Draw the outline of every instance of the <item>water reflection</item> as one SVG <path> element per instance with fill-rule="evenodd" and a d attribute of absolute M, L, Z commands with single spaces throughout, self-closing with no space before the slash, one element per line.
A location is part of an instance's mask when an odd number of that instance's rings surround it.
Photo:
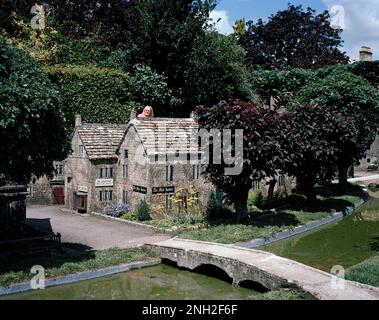
<path fill-rule="evenodd" d="M 224 300 L 243 299 L 255 295 L 262 294 L 250 289 L 235 287 L 227 282 L 208 276 L 178 269 L 167 265 L 159 265 L 114 276 L 97 279 L 64 286 L 54 287 L 39 291 L 30 292 L 13 296 L 3 297 L 3 299 L 63 299 L 86 300 L 182 300 L 190 299 L 213 300 Z"/>
<path fill-rule="evenodd" d="M 371 198 L 369 202 L 362 207 L 358 212 L 354 214 L 315 232 L 297 236 L 263 247 L 262 249 L 287 258 L 295 260 L 320 269 L 329 272 L 334 265 L 341 265 L 346 269 L 367 259 L 376 254 L 378 250 L 379 228 L 379 192 L 369 194 Z"/>

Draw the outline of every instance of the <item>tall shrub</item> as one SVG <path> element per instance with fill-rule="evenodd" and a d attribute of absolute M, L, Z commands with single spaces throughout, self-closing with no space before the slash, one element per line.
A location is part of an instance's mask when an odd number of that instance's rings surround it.
<path fill-rule="evenodd" d="M 62 97 L 62 109 L 68 122 L 70 128 L 72 128 L 76 114 L 80 114 L 84 122 L 103 123 L 127 123 L 131 109 L 135 106 L 130 93 L 129 84 L 129 76 L 125 72 L 107 68 L 101 68 L 93 66 L 67 66 L 59 65 L 52 67 L 47 67 L 45 70 L 50 79 L 56 84 Z"/>

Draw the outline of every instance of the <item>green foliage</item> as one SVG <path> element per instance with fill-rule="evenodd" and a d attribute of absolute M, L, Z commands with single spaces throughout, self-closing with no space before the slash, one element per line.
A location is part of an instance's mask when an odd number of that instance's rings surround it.
<path fill-rule="evenodd" d="M 136 214 L 136 216 L 137 220 L 142 222 L 151 220 L 150 212 L 150 208 L 148 204 L 144 198 L 143 200 L 141 200 L 137 207 Z"/>
<path fill-rule="evenodd" d="M 179 212 L 174 214 L 170 217 L 170 219 L 174 225 L 174 226 L 187 225 L 199 225 L 203 223 L 204 221 L 204 217 L 200 214 L 196 214 L 183 212 Z"/>
<path fill-rule="evenodd" d="M 211 190 L 208 195 L 206 207 L 205 216 L 207 221 L 208 221 L 213 218 L 217 217 L 217 214 L 219 210 L 217 203 L 216 195 L 214 190 Z"/>
<path fill-rule="evenodd" d="M 298 105 L 313 102 L 318 104 L 327 106 L 338 111 L 344 115 L 353 118 L 355 125 L 359 131 L 359 143 L 365 151 L 369 149 L 376 136 L 379 122 L 379 91 L 366 80 L 351 73 L 347 67 L 336 67 L 327 70 L 326 76 L 311 81 L 300 90 L 293 104 Z"/>
<path fill-rule="evenodd" d="M 45 70 L 50 79 L 57 85 L 62 97 L 62 108 L 68 122 L 69 127 L 72 128 L 76 114 L 80 114 L 84 122 L 95 123 L 128 123 L 130 112 L 135 105 L 132 99 L 129 87 L 129 78 L 128 74 L 117 70 L 92 66 L 59 66 L 47 67 Z"/>
<path fill-rule="evenodd" d="M 128 263 L 148 260 L 156 257 L 149 249 L 144 248 L 122 249 L 114 248 L 101 251 L 86 251 L 85 253 L 76 255 L 69 254 L 55 255 L 19 255 L 11 259 L 2 257 L 0 259 L 0 286 L 6 286 L 13 283 L 28 282 L 31 278 L 30 268 L 34 265 L 42 264 L 46 271 L 46 278 L 53 278 L 93 270 L 101 269 Z"/>
<path fill-rule="evenodd" d="M 261 208 L 263 204 L 264 198 L 262 193 L 261 190 L 257 190 L 249 193 L 248 202 L 248 206 L 251 211 L 252 209 L 253 211 L 254 207 L 259 208 Z"/>
<path fill-rule="evenodd" d="M 379 61 L 376 61 L 372 62 L 357 62 L 351 65 L 351 72 L 366 79 L 368 81 L 373 85 L 377 87 L 379 86 Z"/>
<path fill-rule="evenodd" d="M 0 148 L 0 179 L 23 183 L 28 182 L 32 175 L 39 177 L 45 174 L 53 174 L 53 161 L 62 160 L 66 157 L 70 149 L 66 134 L 63 115 L 59 107 L 59 94 L 47 77 L 41 72 L 38 64 L 25 52 L 7 45 L 4 39 L 0 37 L 0 135 L 3 139 Z"/>
<path fill-rule="evenodd" d="M 237 45 L 234 38 L 225 36 L 215 32 L 208 32 L 205 38 L 202 38 L 195 43 L 193 51 L 186 64 L 185 68 L 187 69 L 184 74 L 185 80 L 185 84 L 183 88 L 183 100 L 186 105 L 194 106 L 198 104 L 207 104 L 216 103 L 222 99 L 236 97 L 243 99 L 251 99 L 253 93 L 250 85 L 247 71 L 244 65 L 245 55 L 241 47 Z"/>
<path fill-rule="evenodd" d="M 152 105 L 154 108 L 155 116 L 159 116 L 162 111 L 163 106 L 169 107 L 171 103 L 171 91 L 168 87 L 167 82 L 167 77 L 166 77 L 155 72 L 148 66 L 140 64 L 136 64 L 133 69 L 133 73 L 129 80 L 130 89 L 132 94 L 133 100 L 143 105 Z"/>
<path fill-rule="evenodd" d="M 353 267 L 349 269 L 346 275 L 346 280 L 354 281 L 374 286 L 379 287 L 379 256 L 375 256 L 367 261 L 363 263 Z"/>
<path fill-rule="evenodd" d="M 259 68 L 252 72 L 252 86 L 256 91 L 264 100 L 268 104 L 271 96 L 280 100 L 279 103 L 281 106 L 285 106 L 290 103 L 299 90 L 308 83 L 317 79 L 317 72 L 312 70 L 297 68 L 293 68 L 285 70 L 267 70 Z"/>
<path fill-rule="evenodd" d="M 48 46 L 48 50 L 54 50 L 54 52 L 46 63 L 53 66 L 58 64 L 71 65 L 81 65 L 96 64 L 106 58 L 109 54 L 109 49 L 95 37 L 87 37 L 80 39 L 71 38 L 63 36 L 59 32 L 52 34 L 51 32 L 46 36 L 49 41 Z"/>
<path fill-rule="evenodd" d="M 247 24 L 248 28 L 246 32 L 240 36 L 239 42 L 247 52 L 247 61 L 252 68 L 259 66 L 269 69 L 273 68 L 284 69 L 289 67 L 315 69 L 331 65 L 342 63 L 348 63 L 348 58 L 345 53 L 341 52 L 342 43 L 341 36 L 342 30 L 332 28 L 330 22 L 330 16 L 327 11 L 317 14 L 315 10 L 308 8 L 304 10 L 301 5 L 297 6 L 289 4 L 287 9 L 280 11 L 270 17 L 266 23 L 261 18 L 257 22 L 249 21 Z"/>

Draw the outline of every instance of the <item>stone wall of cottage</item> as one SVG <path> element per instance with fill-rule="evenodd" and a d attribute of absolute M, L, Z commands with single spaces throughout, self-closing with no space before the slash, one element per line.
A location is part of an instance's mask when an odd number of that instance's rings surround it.
<path fill-rule="evenodd" d="M 193 164 L 189 163 L 181 163 L 171 164 L 173 167 L 173 181 L 167 181 L 166 176 L 166 166 L 170 165 L 169 163 L 161 164 L 152 162 L 149 166 L 149 173 L 150 189 L 157 187 L 175 187 L 175 194 L 181 193 L 188 198 L 194 196 L 198 198 L 198 207 L 188 208 L 189 211 L 192 210 L 196 211 L 197 209 L 204 210 L 208 196 L 208 194 L 212 188 L 211 184 L 205 182 L 204 178 L 200 175 L 198 178 L 193 176 Z M 153 211 L 161 214 L 172 213 L 178 210 L 181 206 L 181 204 L 169 203 L 173 201 L 169 197 L 173 194 L 169 194 L 167 199 L 166 194 L 157 194 L 155 195 L 151 195 L 150 204 Z M 167 207 L 167 201 L 169 202 Z"/>
<path fill-rule="evenodd" d="M 128 131 L 122 144 L 119 150 L 119 166 L 117 169 L 117 174 L 120 178 L 116 186 L 117 192 L 120 196 L 122 201 L 123 190 L 127 192 L 128 202 L 130 210 L 134 211 L 142 199 L 147 199 L 148 201 L 151 194 L 151 185 L 149 182 L 149 166 L 148 162 L 149 160 L 145 151 L 135 128 L 131 127 Z M 146 194 L 133 191 L 133 186 L 138 186 L 148 189 Z M 124 165 L 128 166 L 128 177 L 123 177 L 123 167 Z M 126 150 L 128 155 L 126 158 L 125 154 Z"/>
<path fill-rule="evenodd" d="M 79 148 L 82 143 L 79 135 L 76 130 L 74 134 L 72 141 L 72 153 L 65 162 L 65 166 L 64 170 L 65 174 L 65 204 L 68 209 L 74 209 L 74 193 L 78 191 L 78 186 L 83 186 L 88 187 L 88 204 L 90 204 L 92 195 L 91 191 L 92 189 L 92 180 L 90 176 L 90 172 L 91 164 L 85 150 L 81 155 Z"/>
<path fill-rule="evenodd" d="M 31 182 L 28 186 L 30 189 L 30 195 L 27 196 L 26 200 L 26 204 L 29 205 L 50 205 L 53 203 L 52 196 L 52 190 L 49 179 L 45 176 L 44 176 L 34 182 L 35 183 Z"/>

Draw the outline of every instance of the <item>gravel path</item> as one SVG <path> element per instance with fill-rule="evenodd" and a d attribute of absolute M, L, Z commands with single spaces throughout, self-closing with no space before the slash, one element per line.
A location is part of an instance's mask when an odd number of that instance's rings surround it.
<path fill-rule="evenodd" d="M 33 206 L 27 208 L 27 223 L 45 230 L 62 233 L 62 242 L 76 244 L 83 246 L 83 248 L 101 250 L 115 247 L 124 248 L 134 247 L 142 244 L 159 242 L 171 238 L 167 235 L 157 234 L 151 231 L 114 221 L 108 220 L 93 216 L 81 216 L 76 214 L 66 213 L 61 211 L 59 206 L 55 206 L 39 207 Z"/>

